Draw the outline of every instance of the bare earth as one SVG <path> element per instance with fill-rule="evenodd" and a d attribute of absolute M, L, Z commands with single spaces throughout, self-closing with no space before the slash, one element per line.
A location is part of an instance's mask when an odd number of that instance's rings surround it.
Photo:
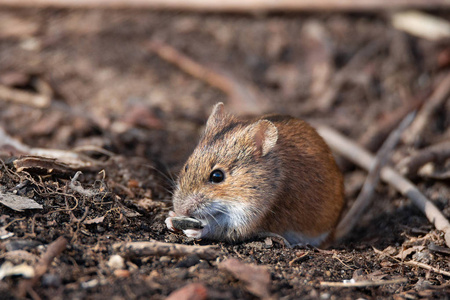
<path fill-rule="evenodd" d="M 50 167 L 18 169 L 16 160 L 22 153 L 10 147 L 0 148 L 0 193 L 20 195 L 35 200 L 42 208 L 19 212 L 0 204 L 0 266 L 6 262 L 36 266 L 51 243 L 63 235 L 68 244 L 32 285 L 20 276 L 9 276 L 0 281 L 0 298 L 71 299 L 163 299 L 176 290 L 190 283 L 200 283 L 193 292 L 198 299 L 253 299 L 259 297 L 289 299 L 416 299 L 427 298 L 448 299 L 450 292 L 450 256 L 443 237 L 411 202 L 384 183 L 378 185 L 373 203 L 349 237 L 325 251 L 311 248 L 286 248 L 277 238 L 257 239 L 236 244 L 195 241 L 168 231 L 163 223 L 171 207 L 171 192 L 176 174 L 196 144 L 207 116 L 215 102 L 224 101 L 229 110 L 242 115 L 263 112 L 239 98 L 233 100 L 219 87 L 191 76 L 148 46 L 151 40 L 169 46 L 208 69 L 247 89 L 257 91 L 256 103 L 265 103 L 265 112 L 285 113 L 331 126 L 375 152 L 386 135 L 378 143 L 369 136 L 392 119 L 401 121 L 400 110 L 408 111 L 427 99 L 450 69 L 450 43 L 448 39 L 435 42 L 411 36 L 392 27 L 389 16 L 381 14 L 303 14 L 233 15 L 133 11 L 2 9 L 0 15 L 0 85 L 17 90 L 51 97 L 50 105 L 43 108 L 6 101 L 0 92 L 0 126 L 10 135 L 28 146 L 52 149 L 82 150 L 92 163 L 89 167 L 48 172 Z M 218 255 L 210 260 L 195 254 L 179 257 L 171 255 L 126 255 L 114 245 L 126 242 L 151 240 L 188 245 L 215 245 Z M 421 136 L 408 145 L 401 144 L 393 154 L 393 165 L 420 149 L 450 139 L 450 100 L 440 106 L 427 123 Z M 422 192 L 440 208 L 446 217 L 450 217 L 449 167 L 444 162 L 437 166 L 447 170 L 447 177 L 419 175 L 412 178 Z M 345 176 L 346 196 L 349 205 L 355 200 L 366 177 L 366 172 L 339 158 Z M 356 282 L 372 282 L 358 287 L 324 287 L 324 282 L 341 282 L 352 279 Z M 263 268 L 244 267 L 237 275 L 231 270 L 240 266 L 220 264 L 231 258 Z M 409 260 L 433 267 L 434 271 L 406 264 Z M 123 264 L 112 264 L 115 253 L 124 257 Z M 239 277 L 249 269 L 254 276 L 249 280 Z M 75 181 L 71 181 L 77 169 L 84 171 Z M 450 15 L 434 13 L 445 20 Z"/>

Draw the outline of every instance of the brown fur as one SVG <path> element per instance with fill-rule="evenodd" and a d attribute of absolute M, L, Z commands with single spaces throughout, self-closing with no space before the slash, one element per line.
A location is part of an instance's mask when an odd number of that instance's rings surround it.
<path fill-rule="evenodd" d="M 254 120 L 242 121 L 224 113 L 222 104 L 218 104 L 209 118 L 205 132 L 198 145 L 181 172 L 174 198 L 175 214 L 190 216 L 214 199 L 220 199 L 228 203 L 239 202 L 250 204 L 249 213 L 251 221 L 242 226 L 226 233 L 225 240 L 241 240 L 262 232 L 270 232 L 280 234 L 290 231 L 299 232 L 307 236 L 314 237 L 334 229 L 337 224 L 344 204 L 343 195 L 343 179 L 330 150 L 323 140 L 312 127 L 305 122 L 288 116 L 265 116 Z M 225 174 L 225 180 L 217 185 L 208 181 L 210 174 L 214 169 L 222 169 Z"/>

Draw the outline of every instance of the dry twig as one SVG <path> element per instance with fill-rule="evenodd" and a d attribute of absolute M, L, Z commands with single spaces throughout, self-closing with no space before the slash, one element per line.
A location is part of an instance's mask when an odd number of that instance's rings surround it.
<path fill-rule="evenodd" d="M 408 114 L 417 109 L 423 104 L 424 100 L 422 97 L 420 100 L 407 101 L 406 104 L 389 113 L 385 116 L 380 119 L 364 133 L 358 141 L 361 146 L 371 152 L 376 152 L 389 135 L 399 124 Z"/>
<path fill-rule="evenodd" d="M 346 282 L 320 282 L 321 287 L 367 287 L 380 286 L 384 285 L 393 284 L 406 283 L 408 279 L 404 278 L 399 278 L 398 279 L 386 280 L 372 281 L 368 281 Z"/>
<path fill-rule="evenodd" d="M 278 11 L 363 11 L 386 10 L 396 10 L 408 8 L 427 9 L 446 8 L 450 7 L 450 2 L 446 0 L 392 0 L 388 1 L 372 0 L 361 0 L 357 1 L 353 0 L 340 1 L 330 0 L 280 0 L 276 1 L 270 0 L 230 0 L 226 1 L 202 0 L 117 0 L 27 0 L 0 0 L 0 5 L 15 7 L 42 7 L 75 8 L 108 8 L 112 9 L 129 8 L 141 8 L 165 10 L 211 11 L 218 12 L 239 12 L 244 13 Z"/>
<path fill-rule="evenodd" d="M 414 266 L 426 269 L 446 276 L 450 276 L 450 272 L 445 271 L 437 268 L 435 268 L 429 265 L 411 260 L 412 261 L 401 261 L 397 259 L 397 258 L 387 254 L 382 251 L 377 249 L 374 247 L 372 247 L 375 253 L 379 254 L 383 256 L 391 259 L 400 264 L 405 264 L 407 265 Z"/>
<path fill-rule="evenodd" d="M 402 160 L 397 166 L 397 169 L 403 174 L 408 177 L 415 176 L 420 168 L 427 163 L 432 162 L 443 162 L 450 157 L 450 141 L 446 141 L 423 149 L 419 152 Z"/>
<path fill-rule="evenodd" d="M 191 246 L 179 244 L 161 242 L 157 241 L 146 241 L 144 242 L 136 242 L 122 243 L 114 245 L 113 248 L 117 251 L 119 251 L 126 256 L 132 257 L 147 256 L 167 256 L 180 257 L 194 254 L 198 256 L 199 258 L 209 260 L 215 259 L 220 254 L 211 246 Z"/>
<path fill-rule="evenodd" d="M 147 48 L 168 62 L 175 65 L 188 74 L 198 79 L 203 81 L 227 94 L 231 103 L 231 109 L 241 113 L 256 114 L 261 114 L 267 109 L 269 101 L 266 97 L 257 91 L 258 90 L 248 83 L 244 85 L 241 80 L 236 80 L 230 75 L 223 74 L 202 65 L 176 50 L 176 49 L 160 41 L 153 40 L 147 43 Z"/>
<path fill-rule="evenodd" d="M 0 99 L 2 100 L 14 102 L 31 106 L 39 108 L 44 108 L 49 106 L 52 99 L 45 95 L 40 95 L 31 93 L 1 85 L 0 86 Z M 1 1 L 0 4 L 1 6 Z"/>
<path fill-rule="evenodd" d="M 415 142 L 420 141 L 422 133 L 427 124 L 429 124 L 431 118 L 437 110 L 449 98 L 450 94 L 450 73 L 448 73 L 440 82 L 429 99 L 425 102 L 420 111 L 419 111 L 415 120 L 405 133 L 403 139 L 406 144 L 412 144 Z"/>
<path fill-rule="evenodd" d="M 414 205 L 422 211 L 430 222 L 439 230 L 444 231 L 444 237 L 447 247 L 450 247 L 450 223 L 434 204 L 430 201 L 418 190 L 416 186 L 398 173 L 391 167 L 385 166 L 381 171 L 381 178 L 386 182 L 391 185 L 404 195 L 411 199 Z M 349 139 L 345 137 L 336 131 L 326 126 L 320 126 L 317 128 L 319 133 L 325 140 L 330 147 L 335 151 L 364 169 L 369 170 L 374 163 L 374 157 L 368 152 Z"/>
<path fill-rule="evenodd" d="M 64 237 L 59 237 L 49 245 L 46 251 L 40 259 L 34 268 L 35 270 L 35 275 L 33 278 L 24 280 L 21 281 L 18 288 L 18 293 L 20 297 L 24 297 L 27 292 L 35 298 L 37 295 L 33 290 L 33 286 L 37 284 L 40 279 L 47 271 L 50 265 L 54 259 L 58 256 L 66 249 L 67 241 Z"/>
<path fill-rule="evenodd" d="M 361 66 L 365 64 L 365 62 L 369 60 L 376 54 L 385 46 L 385 42 L 380 40 L 375 40 L 356 53 L 346 65 L 341 69 L 333 75 L 332 80 L 328 88 L 323 92 L 319 98 L 315 100 L 314 107 L 322 111 L 328 111 L 333 104 L 336 98 L 336 96 L 341 89 L 344 84 L 351 78 L 356 77 L 353 75 L 357 72 L 360 72 Z"/>
<path fill-rule="evenodd" d="M 295 263 L 301 260 L 307 256 L 308 254 L 309 256 L 309 252 L 306 252 L 301 255 L 296 257 L 290 261 L 289 262 L 289 266 L 291 266 Z"/>
<path fill-rule="evenodd" d="M 429 270 L 434 272 L 440 274 L 450 277 L 450 272 L 439 269 L 426 264 L 410 260 L 412 261 L 403 261 L 402 263 L 407 265 L 414 266 Z"/>
<path fill-rule="evenodd" d="M 414 118 L 415 113 L 409 113 L 400 124 L 397 129 L 393 131 L 378 152 L 371 167 L 362 189 L 356 200 L 349 211 L 337 226 L 335 239 L 338 240 L 342 238 L 350 232 L 359 220 L 361 215 L 371 202 L 372 196 L 374 192 L 375 188 L 378 184 L 380 176 L 380 171 L 388 162 L 392 151 L 398 143 L 404 130 L 410 125 Z"/>

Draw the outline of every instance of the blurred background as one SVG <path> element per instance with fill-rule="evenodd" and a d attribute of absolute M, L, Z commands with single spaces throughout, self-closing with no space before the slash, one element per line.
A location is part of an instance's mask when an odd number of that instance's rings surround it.
<path fill-rule="evenodd" d="M 230 13 L 181 11 L 155 10 L 145 5 L 133 10 L 133 3 L 146 3 L 142 1 L 123 2 L 117 9 L 101 9 L 108 6 L 103 1 L 73 4 L 78 1 L 48 1 L 53 7 L 41 7 L 40 1 L 17 1 L 14 8 L 0 2 L 0 83 L 4 89 L 12 89 L 13 95 L 0 95 L 0 125 L 10 134 L 33 146 L 64 148 L 93 143 L 113 151 L 160 159 L 171 166 L 184 159 L 195 145 L 199 129 L 215 103 L 223 101 L 231 112 L 243 115 L 252 115 L 270 112 L 284 113 L 325 123 L 356 139 L 361 139 L 379 124 L 417 107 L 429 97 L 435 87 L 448 73 L 450 65 L 450 27 L 447 13 L 436 9 L 429 13 L 389 7 L 389 2 L 364 7 L 364 3 L 345 6 L 349 13 L 340 13 L 342 7 L 328 3 L 328 9 L 303 8 L 306 12 L 281 7 L 274 12 L 254 9 L 248 4 L 246 12 L 229 9 Z M 426 145 L 449 136 L 448 102 L 441 107 L 420 143 Z M 14 91 L 24 91 L 45 98 L 38 106 L 18 104 Z M 193 70 L 185 66 L 187 61 L 197 63 Z M 175 51 L 175 58 L 170 59 L 170 51 Z M 426 9 L 428 1 L 422 1 Z"/>

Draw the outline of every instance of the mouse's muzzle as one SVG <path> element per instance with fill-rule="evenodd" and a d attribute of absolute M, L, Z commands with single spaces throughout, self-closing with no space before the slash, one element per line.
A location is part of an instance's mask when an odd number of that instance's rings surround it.
<path fill-rule="evenodd" d="M 195 203 L 192 202 L 192 198 L 185 198 L 182 204 L 174 201 L 175 213 L 170 217 L 166 219 L 166 223 L 169 229 L 173 228 L 181 230 L 186 236 L 196 238 L 204 238 L 221 241 L 225 240 L 232 241 L 240 240 L 247 237 L 251 232 L 252 224 L 254 224 L 254 210 L 246 204 L 238 201 L 229 201 L 218 199 L 210 200 L 210 199 L 198 201 L 200 198 L 195 199 Z M 184 228 L 179 228 L 174 224 L 175 216 L 181 216 L 186 219 L 192 218 L 201 222 L 203 228 Z M 184 206 L 188 201 L 192 205 Z"/>

